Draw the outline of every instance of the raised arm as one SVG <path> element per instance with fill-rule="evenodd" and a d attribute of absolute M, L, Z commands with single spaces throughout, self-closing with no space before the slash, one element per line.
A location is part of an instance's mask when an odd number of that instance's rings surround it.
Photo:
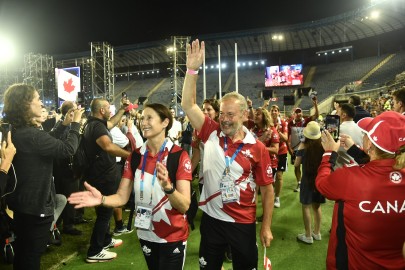
<path fill-rule="evenodd" d="M 187 43 L 187 59 L 186 63 L 187 71 L 185 76 L 185 80 L 183 86 L 182 96 L 182 100 L 181 105 L 188 118 L 193 127 L 198 131 L 200 131 L 204 122 L 205 117 L 199 106 L 196 103 L 196 87 L 198 76 L 197 72 L 198 72 L 200 66 L 202 65 L 205 54 L 205 46 L 204 42 L 201 42 L 201 47 L 198 39 L 194 40 L 191 45 Z"/>

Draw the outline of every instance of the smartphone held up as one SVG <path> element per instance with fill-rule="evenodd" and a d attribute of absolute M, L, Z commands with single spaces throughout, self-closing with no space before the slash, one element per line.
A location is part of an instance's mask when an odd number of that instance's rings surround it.
<path fill-rule="evenodd" d="M 325 128 L 332 136 L 335 141 L 337 141 L 339 138 L 340 126 L 340 117 L 337 115 L 327 115 L 324 122 L 325 124 Z"/>
<path fill-rule="evenodd" d="M 7 141 L 7 137 L 9 132 L 11 129 L 11 124 L 7 123 L 2 123 L 0 128 L 1 130 L 1 142 L 6 141 Z"/>

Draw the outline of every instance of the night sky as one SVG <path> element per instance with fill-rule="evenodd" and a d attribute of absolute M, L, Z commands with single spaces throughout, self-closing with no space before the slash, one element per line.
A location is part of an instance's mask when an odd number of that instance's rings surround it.
<path fill-rule="evenodd" d="M 250 1 L 169 1 L 164 2 L 145 0 L 141 1 L 101 0 L 96 1 L 90 0 L 0 0 L 0 36 L 5 36 L 12 41 L 18 54 L 24 54 L 30 52 L 54 55 L 59 54 L 82 52 L 90 50 L 90 42 L 107 42 L 114 46 L 128 45 L 137 43 L 167 39 L 173 36 L 182 36 L 189 35 L 197 38 L 199 34 L 217 33 L 293 24 L 303 22 L 308 22 L 353 10 L 369 2 L 371 0 L 346 0 L 332 1 L 328 0 Z M 226 7 L 215 7 L 220 3 Z"/>

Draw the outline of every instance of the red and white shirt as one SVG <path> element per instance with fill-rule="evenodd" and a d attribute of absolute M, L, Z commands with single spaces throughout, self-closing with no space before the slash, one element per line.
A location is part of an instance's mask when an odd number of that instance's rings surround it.
<path fill-rule="evenodd" d="M 405 170 L 393 170 L 394 159 L 385 159 L 375 160 L 361 166 L 343 167 L 331 172 L 331 164 L 329 163 L 330 153 L 325 153 L 318 171 L 316 186 L 320 193 L 329 199 L 337 201 L 334 207 L 327 259 L 327 269 L 337 269 L 337 249 L 338 245 L 343 243 L 347 245 L 348 268 L 341 267 L 347 269 L 405 269 L 405 261 L 402 255 L 402 248 L 405 238 Z M 345 236 L 339 236 L 336 232 L 338 227 L 345 230 Z M 343 208 L 339 212 L 339 203 Z M 345 254 L 338 254 L 339 257 Z"/>
<path fill-rule="evenodd" d="M 135 199 L 135 204 L 148 204 L 152 195 L 153 214 L 151 230 L 147 230 L 137 229 L 138 238 L 152 242 L 161 243 L 181 241 L 185 241 L 189 234 L 188 223 L 185 214 L 182 214 L 172 207 L 168 198 L 163 191 L 157 177 L 152 186 L 152 182 L 155 168 L 159 153 L 154 156 L 148 151 L 146 159 L 145 168 L 143 189 L 143 200 L 140 200 L 140 187 L 142 167 L 145 152 L 147 149 L 147 142 L 138 150 L 142 157 L 138 167 L 134 175 L 130 166 L 132 155 L 127 158 L 122 177 L 134 180 Z M 192 181 L 191 162 L 187 152 L 183 151 L 180 157 L 175 179 L 187 180 Z M 161 160 L 162 164 L 166 165 L 169 151 L 175 152 L 183 150 L 178 146 L 173 144 L 172 140 L 167 140 L 166 146 L 161 156 Z"/>
<path fill-rule="evenodd" d="M 288 134 L 288 126 L 287 122 L 283 120 L 279 117 L 277 119 L 277 128 L 281 133 L 285 133 Z M 279 155 L 287 154 L 288 152 L 288 147 L 286 142 L 280 139 L 279 145 L 279 149 L 278 154 Z"/>
<path fill-rule="evenodd" d="M 203 164 L 204 184 L 200 199 L 199 205 L 200 209 L 212 217 L 223 221 L 249 224 L 255 222 L 256 216 L 255 191 L 258 186 L 265 186 L 273 183 L 271 163 L 268 152 L 263 143 L 257 140 L 247 128 L 243 126 L 243 130 L 247 136 L 241 141 L 233 142 L 229 137 L 227 140 L 228 149 L 226 154 L 224 151 L 224 141 L 225 135 L 221 132 L 219 124 L 205 116 L 205 121 L 201 130 L 198 135 L 204 144 L 204 155 Z M 238 194 L 238 200 L 234 202 L 223 204 L 221 198 L 220 185 L 226 165 L 225 155 L 232 157 L 242 142 L 243 146 L 230 165 L 230 176 L 235 182 L 236 193 Z"/>

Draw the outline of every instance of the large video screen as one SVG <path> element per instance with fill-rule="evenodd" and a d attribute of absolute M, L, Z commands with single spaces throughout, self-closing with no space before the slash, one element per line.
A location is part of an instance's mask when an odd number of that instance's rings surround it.
<path fill-rule="evenodd" d="M 293 64 L 289 65 L 271 66 L 266 67 L 265 74 L 265 87 L 282 86 L 303 85 L 304 79 L 302 72 L 302 64 Z"/>
<path fill-rule="evenodd" d="M 81 69 L 79 65 L 74 67 L 60 68 L 55 68 L 55 76 L 57 89 L 59 98 L 65 101 L 76 101 L 77 97 L 77 93 L 81 91 Z"/>

